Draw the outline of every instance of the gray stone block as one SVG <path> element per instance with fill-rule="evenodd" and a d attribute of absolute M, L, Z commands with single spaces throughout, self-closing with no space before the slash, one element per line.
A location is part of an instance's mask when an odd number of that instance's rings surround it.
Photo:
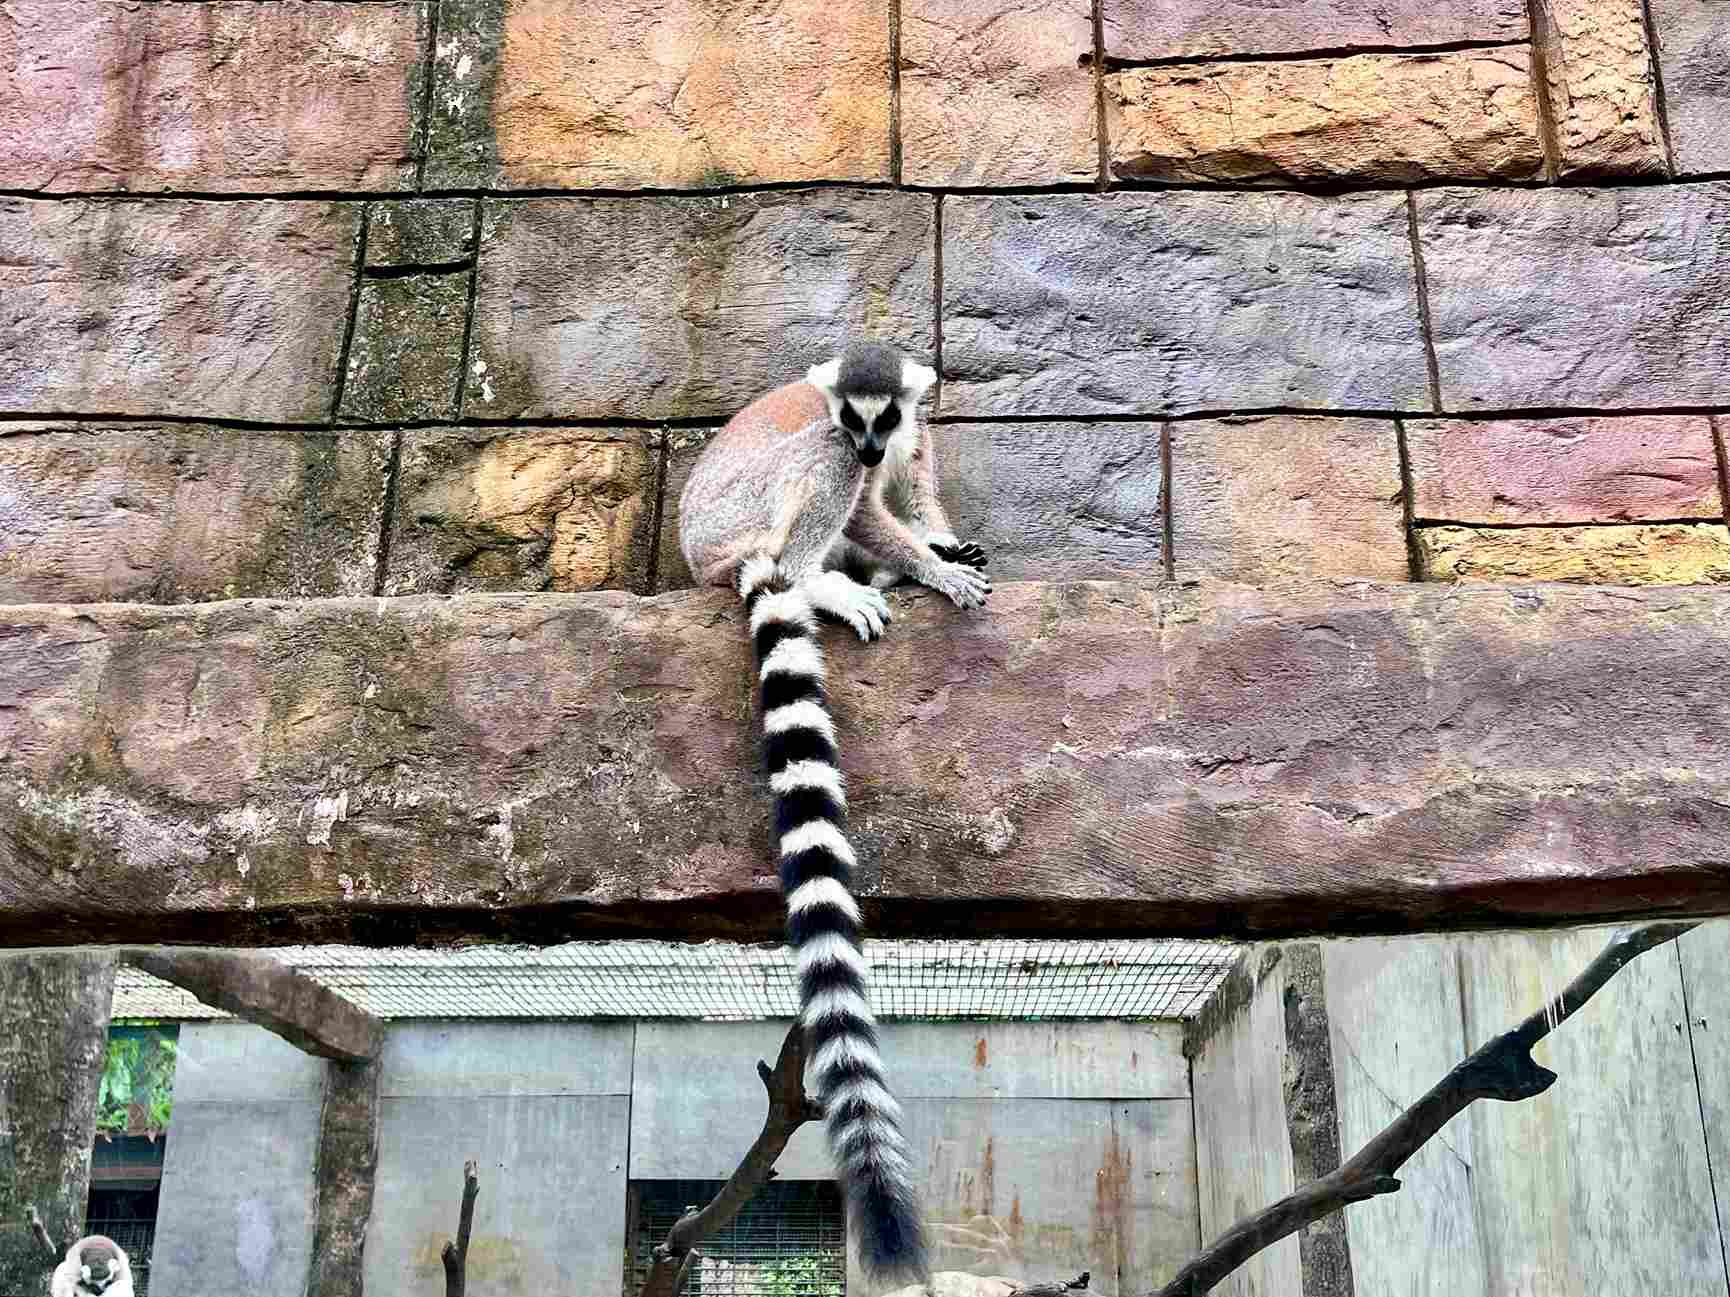
<path fill-rule="evenodd" d="M 1444 189 L 1417 194 L 1418 220 L 1444 407 L 1449 410 L 1570 406 L 1615 408 L 1720 403 L 1730 399 L 1730 183 L 1685 186 L 1531 190 Z"/>
<path fill-rule="evenodd" d="M 1278 407 L 1413 409 L 1429 405 L 1405 199 L 1393 194 L 1323 197 L 1292 194 L 1171 192 L 950 198 L 944 211 L 944 413 L 964 415 L 1147 413 Z"/>
<path fill-rule="evenodd" d="M 1657 55 L 1662 76 L 1667 117 L 1677 175 L 1730 171 L 1730 8 L 1720 0 L 1652 0 L 1650 7 L 1657 40 Z"/>
<path fill-rule="evenodd" d="M 1118 574 L 1158 575 L 1164 564 L 1161 431 L 1159 423 L 1027 423 L 949 423 L 932 428 L 941 499 L 957 535 L 982 546 L 990 557 L 990 574 L 999 579 L 1086 579 Z"/>
<path fill-rule="evenodd" d="M 0 199 L 0 296 L 8 304 L 0 323 L 0 408 L 16 412 L 154 414 L 296 422 L 326 418 L 347 316 L 361 205 L 279 201 L 209 203 L 166 200 L 142 203 Z"/>
<path fill-rule="evenodd" d="M 727 417 L 762 392 L 803 376 L 806 367 L 833 354 L 850 334 L 871 332 L 927 360 L 933 344 L 933 198 L 902 193 L 815 190 L 683 199 L 560 199 L 495 201 L 486 205 L 464 414 L 469 417 Z"/>

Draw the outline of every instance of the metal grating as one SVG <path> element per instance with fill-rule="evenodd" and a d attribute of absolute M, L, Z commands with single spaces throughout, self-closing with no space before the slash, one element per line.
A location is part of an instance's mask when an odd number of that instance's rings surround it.
<path fill-rule="evenodd" d="M 132 1271 L 134 1297 L 148 1297 L 151 1259 L 155 1228 L 154 1220 L 120 1219 L 105 1219 L 94 1217 L 86 1219 L 86 1233 L 106 1235 L 125 1251 Z"/>
<path fill-rule="evenodd" d="M 829 1181 L 773 1181 L 761 1188 L 725 1229 L 704 1241 L 683 1292 L 694 1297 L 843 1297 L 846 1277 L 844 1214 L 837 1187 Z M 722 1187 L 722 1181 L 637 1181 L 632 1185 L 635 1209 L 631 1227 L 632 1242 L 623 1292 L 640 1293 L 653 1251 L 687 1207 L 707 1204 Z"/>
<path fill-rule="evenodd" d="M 268 952 L 382 1018 L 577 1018 L 743 1020 L 793 1017 L 797 1009 L 792 959 L 784 947 L 717 942 L 697 944 L 613 941 L 571 943 L 554 947 L 478 946 L 458 949 L 293 947 Z M 869 942 L 873 1002 L 879 1017 L 910 1019 L 1169 1019 L 1197 1013 L 1239 952 L 1232 944 L 1183 940 L 935 940 Z M 123 968 L 115 986 L 115 1018 L 199 1019 L 225 1016 L 178 989 L 131 968 Z"/>

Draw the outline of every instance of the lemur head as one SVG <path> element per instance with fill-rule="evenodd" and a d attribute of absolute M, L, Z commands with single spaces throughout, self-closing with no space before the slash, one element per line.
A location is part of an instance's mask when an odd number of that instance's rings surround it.
<path fill-rule="evenodd" d="M 832 422 L 848 436 L 862 464 L 872 468 L 883 460 L 888 440 L 898 427 L 912 420 L 915 406 L 937 376 L 932 368 L 910 361 L 897 348 L 874 340 L 851 343 L 839 356 L 809 369 L 806 379 L 823 392 L 829 406 Z"/>
<path fill-rule="evenodd" d="M 74 1243 L 68 1251 L 67 1260 L 76 1263 L 78 1270 L 78 1291 L 100 1295 L 127 1275 L 130 1264 L 126 1255 L 112 1240 L 104 1236 L 88 1236 Z"/>

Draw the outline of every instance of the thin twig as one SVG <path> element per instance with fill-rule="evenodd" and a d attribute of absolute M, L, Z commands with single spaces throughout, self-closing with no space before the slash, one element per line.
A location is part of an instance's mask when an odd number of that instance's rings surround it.
<path fill-rule="evenodd" d="M 33 1236 L 49 1258 L 57 1261 L 60 1257 L 60 1252 L 53 1242 L 35 1205 L 33 1203 L 28 1210 L 28 1220 L 30 1229 Z"/>
<path fill-rule="evenodd" d="M 1626 964 L 1641 953 L 1679 937 L 1695 923 L 1659 923 L 1616 932 L 1601 953 L 1561 993 L 1519 1025 L 1488 1042 L 1453 1069 L 1337 1170 L 1308 1184 L 1278 1202 L 1234 1224 L 1151 1297 L 1201 1297 L 1257 1252 L 1345 1205 L 1397 1190 L 1402 1186 L 1393 1174 L 1450 1120 L 1478 1098 L 1517 1102 L 1545 1092 L 1558 1077 L 1531 1058 L 1531 1048 L 1581 1007 Z"/>
<path fill-rule="evenodd" d="M 790 1027 L 773 1068 L 759 1060 L 756 1067 L 767 1092 L 768 1109 L 763 1128 L 731 1177 L 706 1207 L 686 1212 L 671 1228 L 665 1240 L 654 1249 L 650 1269 L 640 1297 L 676 1297 L 698 1256 L 697 1245 L 727 1225 L 751 1198 L 774 1174 L 774 1165 L 794 1133 L 808 1121 L 822 1119 L 822 1106 L 804 1090 L 805 1053 L 803 1028 L 796 1022 Z"/>
<path fill-rule="evenodd" d="M 457 1237 L 454 1243 L 447 1241 L 441 1253 L 446 1279 L 446 1297 L 464 1297 L 466 1284 L 466 1261 L 472 1227 L 475 1202 L 479 1192 L 477 1163 L 470 1159 L 464 1165 L 464 1182 Z"/>

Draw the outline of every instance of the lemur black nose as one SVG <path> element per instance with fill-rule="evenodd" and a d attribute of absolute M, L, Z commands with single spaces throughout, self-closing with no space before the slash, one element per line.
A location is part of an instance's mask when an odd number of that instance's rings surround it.
<path fill-rule="evenodd" d="M 885 453 L 885 447 L 860 446 L 857 451 L 860 462 L 867 467 L 873 467 L 877 465 L 883 460 Z"/>

